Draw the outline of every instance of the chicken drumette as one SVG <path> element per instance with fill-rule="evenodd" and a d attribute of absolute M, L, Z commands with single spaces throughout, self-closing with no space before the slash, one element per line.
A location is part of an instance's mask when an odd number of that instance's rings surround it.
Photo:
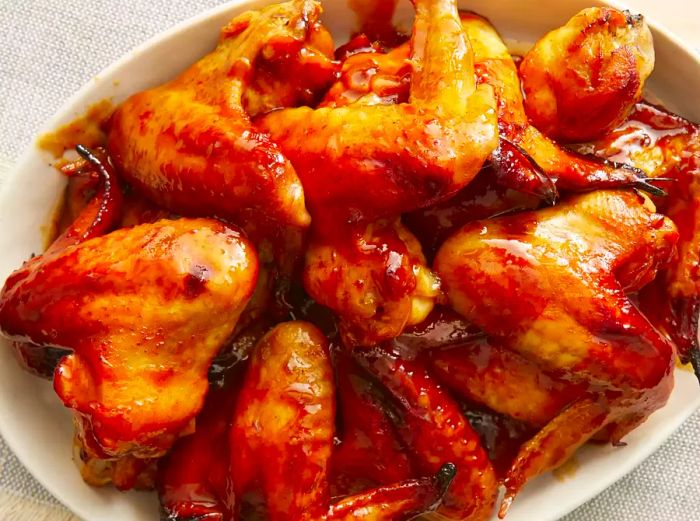
<path fill-rule="evenodd" d="M 581 11 L 564 25 L 541 38 L 525 56 L 520 66 L 527 114 L 537 128 L 552 138 L 569 142 L 581 142 L 599 138 L 625 121 L 636 103 L 641 100 L 644 84 L 654 68 L 654 51 L 651 33 L 642 16 L 605 7 L 592 7 Z"/>

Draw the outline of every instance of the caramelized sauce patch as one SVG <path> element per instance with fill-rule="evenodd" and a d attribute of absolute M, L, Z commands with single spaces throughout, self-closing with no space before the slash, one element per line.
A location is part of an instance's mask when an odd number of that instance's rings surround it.
<path fill-rule="evenodd" d="M 39 137 L 37 144 L 39 148 L 52 154 L 54 158 L 59 159 L 68 150 L 73 149 L 76 145 L 81 144 L 91 148 L 102 146 L 106 143 L 106 126 L 115 108 L 111 101 L 105 99 L 90 106 L 85 114 L 51 132 L 44 134 Z"/>

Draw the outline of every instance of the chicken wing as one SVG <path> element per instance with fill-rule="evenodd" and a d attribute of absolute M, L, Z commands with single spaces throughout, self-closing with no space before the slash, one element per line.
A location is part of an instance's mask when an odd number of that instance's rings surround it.
<path fill-rule="evenodd" d="M 652 36 L 642 16 L 606 7 L 590 7 L 579 12 L 563 26 L 550 32 L 540 39 L 525 56 L 520 66 L 527 115 L 537 128 L 551 138 L 567 142 L 583 142 L 599 138 L 623 123 L 641 97 L 645 82 L 653 70 L 655 57 Z"/>
<path fill-rule="evenodd" d="M 490 519 L 496 498 L 497 486 L 494 470 L 478 437 L 469 424 L 457 404 L 432 377 L 422 361 L 402 358 L 381 347 L 370 351 L 356 351 L 357 358 L 394 398 L 401 412 L 399 424 L 401 434 L 414 455 L 419 468 L 425 472 L 435 472 L 445 460 L 453 463 L 457 470 L 457 474 L 441 505 L 433 515 L 432 519 L 465 520 L 474 521 Z"/>
<path fill-rule="evenodd" d="M 524 446 L 516 461 L 527 461 L 527 465 L 515 465 L 512 471 L 508 497 L 509 502 L 527 478 L 563 462 L 563 458 L 603 427 L 613 424 L 610 436 L 615 442 L 666 402 L 672 387 L 674 348 L 627 299 L 625 291 L 636 291 L 654 277 L 674 255 L 678 234 L 672 221 L 657 213 L 649 200 L 633 192 L 619 191 L 599 191 L 573 198 L 553 208 L 467 224 L 444 243 L 435 259 L 435 267 L 445 286 L 449 300 L 457 311 L 507 347 L 534 361 L 545 370 L 564 375 L 569 382 L 587 384 L 594 397 L 583 397 L 543 428 L 540 440 L 549 442 L 547 447 L 534 443 Z M 578 407 L 591 414 L 575 414 Z"/>
<path fill-rule="evenodd" d="M 66 206 L 63 217 L 58 224 L 58 235 L 49 247 L 47 253 L 60 251 L 66 247 L 106 233 L 116 227 L 122 218 L 126 206 L 120 183 L 109 160 L 102 151 L 94 151 L 79 144 L 75 149 L 81 157 L 78 161 L 62 167 L 62 173 L 70 178 L 66 191 Z M 45 378 L 52 378 L 60 359 L 67 354 L 66 350 L 53 347 L 33 344 L 24 339 L 13 342 L 14 352 L 21 365 L 30 372 Z"/>
<path fill-rule="evenodd" d="M 490 85 L 495 92 L 499 126 L 500 143 L 490 156 L 493 176 L 502 186 L 520 191 L 551 203 L 557 196 L 557 188 L 561 190 L 581 191 L 600 188 L 633 185 L 654 193 L 661 193 L 660 189 L 648 184 L 642 171 L 625 165 L 588 158 L 563 149 L 543 135 L 529 123 L 525 111 L 517 69 L 506 47 L 493 27 L 483 18 L 472 13 L 462 12 L 459 16 L 473 48 L 477 82 Z M 381 105 L 406 101 L 409 96 L 410 75 L 409 46 L 404 44 L 384 54 L 373 48 L 350 56 L 343 62 L 340 79 L 331 87 L 322 104 L 335 107 L 349 105 Z"/>
<path fill-rule="evenodd" d="M 497 101 L 500 135 L 502 142 L 517 146 L 516 151 L 520 151 L 533 160 L 530 166 L 521 157 L 513 169 L 518 175 L 503 173 L 501 182 L 515 189 L 524 182 L 528 192 L 538 194 L 545 198 L 553 198 L 548 183 L 536 170 L 538 166 L 546 176 L 555 182 L 558 189 L 564 191 L 579 191 L 633 185 L 653 193 L 659 193 L 659 189 L 647 183 L 643 171 L 622 164 L 608 163 L 592 158 L 586 158 L 563 149 L 545 136 L 529 123 L 525 111 L 517 69 L 507 48 L 494 28 L 486 19 L 472 13 L 462 13 L 461 18 L 464 29 L 473 45 L 477 73 L 480 82 L 493 86 Z M 538 179 L 542 187 L 537 188 Z M 504 161 L 497 159 L 497 164 Z"/>
<path fill-rule="evenodd" d="M 381 219 L 368 224 L 348 225 L 326 230 L 317 227 L 307 250 L 303 277 L 305 290 L 318 302 L 332 309 L 340 318 L 340 328 L 346 343 L 353 346 L 368 346 L 398 336 L 405 326 L 420 323 L 429 313 L 439 292 L 439 283 L 427 266 L 419 244 L 415 238 L 398 220 Z"/>
<path fill-rule="evenodd" d="M 675 251 L 678 234 L 671 220 L 655 212 L 652 202 L 633 192 L 599 191 L 573 198 L 553 208 L 471 223 L 462 228 L 443 244 L 435 259 L 435 267 L 445 286 L 450 301 L 457 311 L 492 336 L 503 339 L 506 344 L 552 370 L 572 372 L 571 378 L 603 381 L 619 388 L 646 388 L 655 386 L 668 372 L 670 347 L 628 301 L 624 290 L 638 289 L 668 263 Z M 566 339 L 560 335 L 566 330 Z"/>
<path fill-rule="evenodd" d="M 557 415 L 565 406 L 576 401 L 588 387 L 570 383 L 545 372 L 534 362 L 491 340 L 478 328 L 447 307 L 437 306 L 427 319 L 417 325 L 407 329 L 388 344 L 391 350 L 406 359 L 419 358 L 428 363 L 432 375 L 457 396 L 471 404 L 481 404 L 496 412 L 532 426 L 542 426 Z"/>
<path fill-rule="evenodd" d="M 188 425 L 202 406 L 207 387 L 207 372 L 211 360 L 230 335 L 255 286 L 259 261 L 253 247 L 239 232 L 219 222 L 206 219 L 181 219 L 123 229 L 33 259 L 9 277 L 0 295 L 0 329 L 8 337 L 73 351 L 61 360 L 54 374 L 54 388 L 66 406 L 74 410 L 80 437 L 97 455 L 115 457 L 131 454 L 140 457 L 161 456 Z"/>
<path fill-rule="evenodd" d="M 335 416 L 335 392 L 327 341 L 320 331 L 309 323 L 299 322 L 287 322 L 273 328 L 257 345 L 249 366 L 238 403 L 229 445 L 236 448 L 231 455 L 233 490 L 237 497 L 243 499 L 258 481 L 265 497 L 270 521 L 281 520 L 322 519 L 330 500 L 326 479 L 326 467 L 331 454 Z"/>
<path fill-rule="evenodd" d="M 233 489 L 240 507 L 258 484 L 263 494 L 268 519 L 290 521 L 322 521 L 345 520 L 388 521 L 407 520 L 437 507 L 454 477 L 454 466 L 443 464 L 433 478 L 414 479 L 372 490 L 331 504 L 328 484 L 328 467 L 333 444 L 335 417 L 335 391 L 328 343 L 319 330 L 306 322 L 286 322 L 275 327 L 260 341 L 251 360 L 237 405 L 234 422 L 230 437 L 231 461 Z"/>
<path fill-rule="evenodd" d="M 316 0 L 294 0 L 238 15 L 224 30 L 217 48 L 192 66 L 177 78 L 163 85 L 135 95 L 118 107 L 112 119 L 108 142 L 109 153 L 127 181 L 157 203 L 176 212 L 187 214 L 236 218 L 242 210 L 255 209 L 259 218 L 296 226 L 307 226 L 310 220 L 304 202 L 304 192 L 293 167 L 268 135 L 254 128 L 243 106 L 243 96 L 249 83 L 253 65 L 260 55 L 297 55 L 315 29 L 321 5 Z M 247 105 L 269 106 L 272 102 L 252 97 L 258 101 L 247 100 Z"/>
<path fill-rule="evenodd" d="M 488 87 L 476 87 L 471 48 L 461 29 L 454 0 L 415 0 L 416 15 L 412 38 L 411 59 L 413 69 L 408 103 L 370 106 L 354 104 L 336 108 L 324 107 L 313 109 L 306 107 L 276 111 L 257 120 L 257 124 L 272 136 L 292 162 L 302 180 L 310 211 L 319 215 L 324 212 L 343 217 L 361 215 L 368 219 L 395 215 L 404 211 L 427 206 L 452 195 L 475 176 L 485 159 L 496 146 L 497 131 L 493 95 Z"/>
<path fill-rule="evenodd" d="M 639 103 L 634 109 L 628 121 L 602 140 L 586 146 L 587 151 L 607 157 L 628 162 L 646 171 L 649 176 L 667 178 L 668 196 L 658 200 L 659 209 L 674 221 L 679 231 L 678 256 L 673 259 L 667 269 L 650 285 L 640 293 L 642 309 L 674 340 L 683 362 L 692 361 L 696 374 L 700 377 L 700 349 L 698 345 L 698 317 L 700 310 L 700 127 L 661 108 L 645 103 Z"/>
<path fill-rule="evenodd" d="M 340 411 L 340 445 L 334 449 L 331 460 L 331 490 L 334 496 L 358 492 L 373 486 L 386 486 L 409 479 L 416 474 L 405 447 L 401 444 L 390 418 L 389 405 L 376 383 L 372 381 L 346 351 L 338 350 L 334 355 Z"/>

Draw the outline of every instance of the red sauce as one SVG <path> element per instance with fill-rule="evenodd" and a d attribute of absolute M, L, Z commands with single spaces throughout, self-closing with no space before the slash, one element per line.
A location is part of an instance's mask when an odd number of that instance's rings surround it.
<path fill-rule="evenodd" d="M 399 31 L 391 22 L 398 0 L 348 0 L 348 5 L 351 10 L 354 11 L 357 17 L 356 33 L 361 33 L 366 35 L 370 40 L 378 42 L 383 46 L 388 47 L 394 47 L 406 41 L 407 36 Z"/>

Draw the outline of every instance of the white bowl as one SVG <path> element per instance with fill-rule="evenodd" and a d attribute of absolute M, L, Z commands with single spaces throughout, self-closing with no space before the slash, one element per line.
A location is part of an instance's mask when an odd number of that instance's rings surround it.
<path fill-rule="evenodd" d="M 95 489 L 84 484 L 71 459 L 71 416 L 54 394 L 50 384 L 21 371 L 5 341 L 0 341 L 0 433 L 27 468 L 54 496 L 86 521 L 153 521 L 159 518 L 155 493 L 120 493 L 112 489 Z M 518 497 L 508 515 L 508 521 L 549 521 L 559 518 L 595 495 L 630 471 L 663 443 L 700 404 L 700 393 L 693 375 L 679 369 L 675 390 L 668 404 L 626 439 L 628 445 L 623 448 L 593 446 L 582 449 L 577 456 L 580 466 L 573 476 L 563 481 L 546 474 L 530 483 Z M 169 79 L 215 46 L 219 30 L 232 16 L 244 10 L 259 7 L 271 1 L 235 0 L 191 19 L 154 38 L 113 64 L 86 85 L 63 106 L 42 131 L 50 131 L 84 113 L 88 106 L 107 97 L 119 102 L 131 94 Z M 33 145 L 25 152 L 0 195 L 0 282 L 31 255 L 42 250 L 45 226 L 61 196 L 65 180 L 48 165 L 50 157 Z M 700 105 L 695 100 L 700 88 L 700 57 L 688 46 L 650 21 L 656 48 L 656 67 L 649 84 L 650 91 L 671 109 L 695 121 L 700 120 Z M 462 6 L 489 17 L 506 38 L 530 43 L 549 30 L 562 24 L 580 9 L 594 5 L 620 5 L 592 0 L 498 0 L 464 0 Z M 349 35 L 354 18 L 343 0 L 325 0 L 325 22 L 340 43 Z M 406 28 L 412 16 L 410 5 L 404 3 L 397 13 L 397 20 Z"/>

